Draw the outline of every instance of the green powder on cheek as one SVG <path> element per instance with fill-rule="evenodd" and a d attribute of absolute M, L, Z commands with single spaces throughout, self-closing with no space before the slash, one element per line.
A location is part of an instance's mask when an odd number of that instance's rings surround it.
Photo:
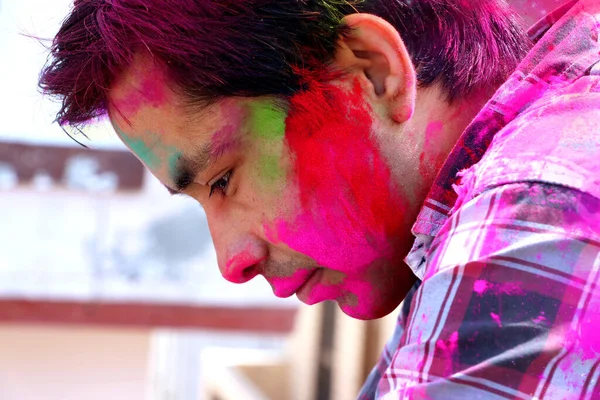
<path fill-rule="evenodd" d="M 261 174 L 263 178 L 267 184 L 272 185 L 282 180 L 284 176 L 284 172 L 280 165 L 280 157 L 275 155 L 265 155 L 260 158 L 261 166 Z"/>
<path fill-rule="evenodd" d="M 259 157 L 260 175 L 265 184 L 272 187 L 285 176 L 284 170 L 282 169 L 280 161 L 286 127 L 286 112 L 269 101 L 256 101 L 248 104 L 249 112 L 249 130 L 251 135 L 255 140 L 264 142 L 257 145 L 262 153 Z"/>

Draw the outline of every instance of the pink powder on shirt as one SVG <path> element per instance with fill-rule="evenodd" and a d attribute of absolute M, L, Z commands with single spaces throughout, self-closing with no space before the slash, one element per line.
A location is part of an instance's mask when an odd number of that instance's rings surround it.
<path fill-rule="evenodd" d="M 502 322 L 501 324 L 500 316 L 498 314 L 491 312 L 493 313 L 490 313 L 491 318 L 497 323 L 499 327 L 502 327 Z"/>
<path fill-rule="evenodd" d="M 481 295 L 488 289 L 489 285 L 487 281 L 483 280 L 477 280 L 474 285 L 474 292 L 479 293 L 477 294 Z"/>

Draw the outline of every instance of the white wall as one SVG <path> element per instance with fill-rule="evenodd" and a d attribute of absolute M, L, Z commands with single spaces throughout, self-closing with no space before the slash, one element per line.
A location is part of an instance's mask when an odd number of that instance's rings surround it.
<path fill-rule="evenodd" d="M 143 400 L 145 396 L 150 330 L 127 330 L 88 328 L 14 325 L 16 326 L 0 326 L 0 400 L 106 400 L 111 399 Z"/>

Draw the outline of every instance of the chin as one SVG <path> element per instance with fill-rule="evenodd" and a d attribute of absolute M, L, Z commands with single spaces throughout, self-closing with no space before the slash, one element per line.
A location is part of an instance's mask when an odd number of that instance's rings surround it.
<path fill-rule="evenodd" d="M 393 302 L 378 304 L 371 303 L 367 305 L 361 304 L 360 300 L 356 305 L 356 298 L 350 302 L 349 302 L 344 298 L 337 300 L 339 308 L 347 315 L 352 318 L 362 320 L 369 320 L 378 319 L 386 316 L 395 310 L 398 306 L 400 302 Z"/>

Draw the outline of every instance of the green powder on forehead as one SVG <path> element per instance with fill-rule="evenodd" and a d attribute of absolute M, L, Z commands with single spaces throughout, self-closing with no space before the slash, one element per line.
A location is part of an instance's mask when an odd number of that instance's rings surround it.
<path fill-rule="evenodd" d="M 115 129 L 124 142 L 131 150 L 134 154 L 138 156 L 143 163 L 150 169 L 159 168 L 161 163 L 160 158 L 148 144 L 145 140 L 141 139 L 135 139 L 131 137 L 117 127 L 115 125 Z"/>
<path fill-rule="evenodd" d="M 124 142 L 131 150 L 149 169 L 154 170 L 161 168 L 163 164 L 161 159 L 166 159 L 169 170 L 169 176 L 173 179 L 177 173 L 178 164 L 183 155 L 176 147 L 164 144 L 158 134 L 151 132 L 147 132 L 144 139 L 134 139 L 115 126 L 115 129 Z"/>
<path fill-rule="evenodd" d="M 250 111 L 250 116 L 249 120 L 251 133 L 254 137 L 270 140 L 282 139 L 285 134 L 285 128 L 286 112 L 275 105 L 270 101 L 257 101 L 249 103 L 248 107 Z"/>
<path fill-rule="evenodd" d="M 170 155 L 168 160 L 169 170 L 169 175 L 174 182 L 177 178 L 178 170 L 178 166 L 179 162 L 183 155 L 182 151 L 177 151 L 173 146 L 172 148 L 171 155 Z"/>

